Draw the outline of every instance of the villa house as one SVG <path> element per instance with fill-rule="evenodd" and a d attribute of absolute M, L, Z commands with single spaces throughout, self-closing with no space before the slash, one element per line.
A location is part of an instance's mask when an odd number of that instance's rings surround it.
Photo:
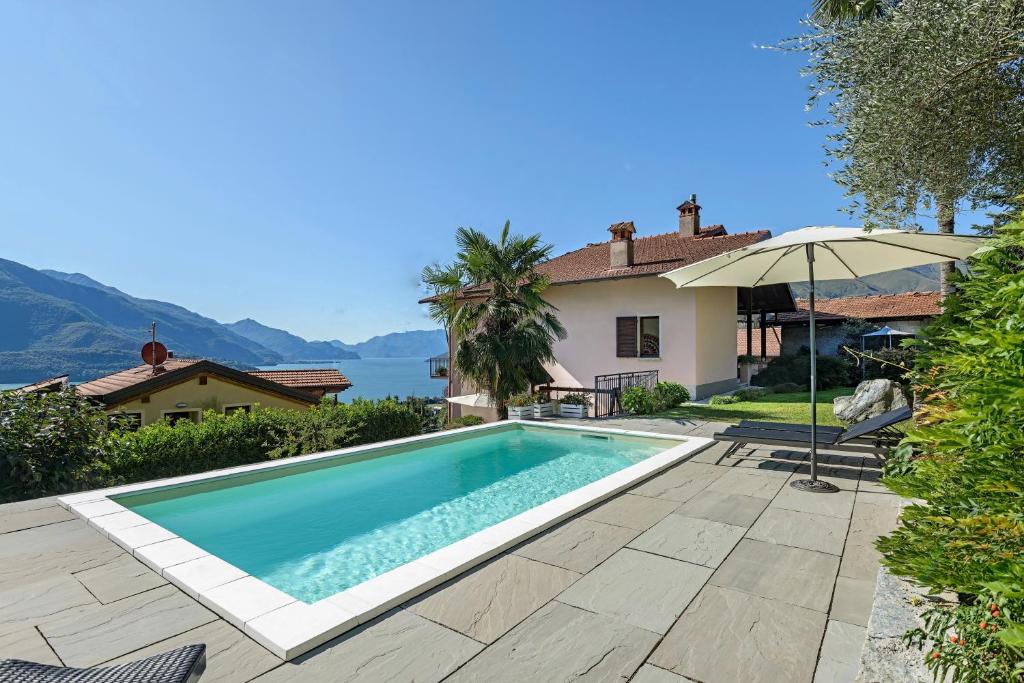
<path fill-rule="evenodd" d="M 545 262 L 539 270 L 550 277 L 552 285 L 544 295 L 558 310 L 557 315 L 567 331 L 567 338 L 554 344 L 556 362 L 546 367 L 553 387 L 594 388 L 596 377 L 656 369 L 658 380 L 682 383 L 696 399 L 737 387 L 736 333 L 738 302 L 737 288 L 723 287 L 677 289 L 662 273 L 770 238 L 768 230 L 730 234 L 723 225 L 701 226 L 701 210 L 695 195 L 678 206 L 678 229 L 667 233 L 637 238 L 634 222 L 619 222 L 610 226 L 611 239 L 585 246 Z M 493 419 L 494 411 L 471 398 L 463 402 L 458 398 L 475 392 L 452 368 L 448 373 L 453 418 L 470 413 Z"/>
<path fill-rule="evenodd" d="M 307 410 L 318 403 L 324 395 L 343 391 L 352 386 L 351 382 L 335 369 L 260 371 L 244 372 L 207 360 L 170 357 L 157 366 L 142 365 L 95 379 L 75 386 L 76 391 L 102 405 L 109 416 L 122 415 L 137 425 L 148 425 L 161 419 L 201 421 L 203 411 L 210 409 L 227 414 L 237 411 L 250 411 L 254 406 L 299 410 Z M 67 377 L 63 376 L 24 387 L 17 391 L 51 391 L 67 386 Z M 64 380 L 61 386 L 54 380 Z"/>
<path fill-rule="evenodd" d="M 902 293 L 838 298 L 816 300 L 816 331 L 818 354 L 837 355 L 841 345 L 847 341 L 847 335 L 842 325 L 850 320 L 864 320 L 879 328 L 887 326 L 899 331 L 914 334 L 941 313 L 941 298 L 939 292 L 906 292 Z M 809 345 L 808 304 L 807 299 L 796 299 L 796 311 L 776 313 L 774 325 L 781 333 L 780 355 L 791 355 Z"/>

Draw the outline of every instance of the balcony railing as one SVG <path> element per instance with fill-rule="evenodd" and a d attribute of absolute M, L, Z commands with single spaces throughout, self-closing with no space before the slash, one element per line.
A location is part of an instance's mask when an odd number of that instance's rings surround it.
<path fill-rule="evenodd" d="M 449 359 L 448 355 L 434 356 L 428 360 L 431 378 L 447 378 L 449 375 Z"/>

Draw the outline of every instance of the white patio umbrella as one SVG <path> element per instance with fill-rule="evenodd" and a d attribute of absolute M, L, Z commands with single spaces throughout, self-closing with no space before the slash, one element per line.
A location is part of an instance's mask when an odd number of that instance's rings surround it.
<path fill-rule="evenodd" d="M 724 286 L 749 288 L 764 285 L 809 281 L 810 367 L 811 405 L 811 479 L 792 482 L 794 487 L 803 490 L 829 492 L 839 490 L 833 484 L 817 480 L 816 413 L 815 276 L 828 280 L 855 278 L 881 272 L 916 266 L 965 259 L 982 247 L 986 239 L 981 237 L 878 229 L 869 231 L 863 229 L 829 226 L 802 228 L 662 274 L 680 287 Z"/>

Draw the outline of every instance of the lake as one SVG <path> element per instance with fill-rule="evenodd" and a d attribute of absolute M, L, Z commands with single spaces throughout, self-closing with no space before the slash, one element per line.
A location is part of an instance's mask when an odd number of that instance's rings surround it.
<path fill-rule="evenodd" d="M 259 367 L 266 370 L 336 368 L 352 382 L 353 386 L 339 395 L 340 400 L 348 402 L 354 398 L 381 399 L 391 395 L 403 398 L 407 396 L 432 397 L 442 396 L 447 383 L 446 379 L 432 379 L 429 374 L 429 366 L 426 358 L 362 358 L 329 362 L 280 364 Z"/>
<path fill-rule="evenodd" d="M 354 398 L 381 399 L 391 395 L 403 398 L 407 396 L 432 397 L 442 396 L 446 385 L 446 379 L 432 379 L 429 375 L 429 366 L 425 358 L 363 358 L 330 362 L 268 365 L 259 367 L 266 370 L 292 369 L 336 368 L 353 383 L 352 387 L 339 395 L 340 400 L 347 402 Z M 0 384 L 0 389 L 19 388 L 22 384 Z"/>

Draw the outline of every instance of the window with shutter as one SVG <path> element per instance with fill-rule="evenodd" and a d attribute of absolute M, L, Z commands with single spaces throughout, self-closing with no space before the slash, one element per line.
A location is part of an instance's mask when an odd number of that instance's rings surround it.
<path fill-rule="evenodd" d="M 617 357 L 638 357 L 637 330 L 637 317 L 633 317 L 618 317 L 616 320 L 616 353 Z"/>

